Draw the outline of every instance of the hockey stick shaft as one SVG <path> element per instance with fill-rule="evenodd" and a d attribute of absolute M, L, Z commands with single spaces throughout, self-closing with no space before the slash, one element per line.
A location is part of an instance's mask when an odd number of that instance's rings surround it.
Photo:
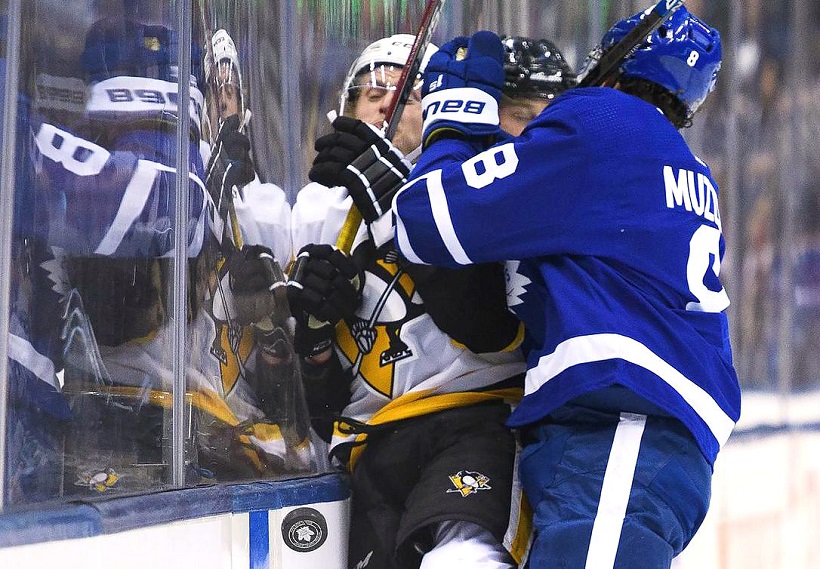
<path fill-rule="evenodd" d="M 432 39 L 432 34 L 438 22 L 439 16 L 445 0 L 428 0 L 424 13 L 407 61 L 398 80 L 395 94 L 385 116 L 385 138 L 391 141 L 395 134 L 404 109 L 414 87 L 415 81 L 420 69 L 425 52 Z M 362 222 L 362 215 L 354 203 L 348 212 L 336 242 L 336 246 L 345 253 L 350 253 L 355 237 Z"/>
<path fill-rule="evenodd" d="M 615 75 L 622 60 L 630 54 L 634 48 L 653 32 L 684 3 L 684 0 L 659 0 L 656 4 L 648 8 L 644 13 L 643 19 L 618 42 L 601 55 L 598 61 L 578 83 L 578 87 L 600 86 Z"/>
<path fill-rule="evenodd" d="M 436 27 L 444 0 L 428 0 L 424 13 L 407 61 L 397 83 L 396 93 L 386 113 L 385 121 L 387 125 L 384 136 L 391 141 L 395 133 L 404 108 L 412 93 L 426 50 L 432 39 L 432 34 Z"/>

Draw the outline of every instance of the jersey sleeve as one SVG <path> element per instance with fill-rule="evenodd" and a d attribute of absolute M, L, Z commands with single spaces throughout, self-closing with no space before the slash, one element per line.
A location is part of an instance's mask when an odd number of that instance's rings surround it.
<path fill-rule="evenodd" d="M 299 191 L 292 212 L 291 231 L 294 256 L 304 246 L 311 243 L 324 244 L 335 244 L 348 212 L 352 204 L 352 198 L 348 196 L 346 189 L 342 187 L 329 188 L 315 182 L 311 182 Z"/>
<path fill-rule="evenodd" d="M 513 141 L 502 142 L 463 161 L 451 159 L 469 149 L 467 141 L 445 140 L 435 143 L 424 152 L 409 181 L 394 200 L 397 219 L 397 247 L 412 262 L 451 266 L 537 256 L 566 248 L 573 238 L 573 228 L 584 221 L 575 217 L 575 201 L 586 198 L 583 158 L 588 152 L 583 132 L 560 117 L 540 121 L 537 129 L 531 129 Z M 552 155 L 561 155 L 561 160 L 550 160 Z"/>
<path fill-rule="evenodd" d="M 269 247 L 282 267 L 286 267 L 291 259 L 291 208 L 282 189 L 277 185 L 270 183 L 262 183 L 257 177 L 234 195 L 234 206 L 242 233 L 243 243 L 247 245 L 263 245 Z"/>
<path fill-rule="evenodd" d="M 38 207 L 47 221 L 39 230 L 50 245 L 59 247 L 73 255 L 95 255 L 115 257 L 161 257 L 173 251 L 173 228 L 175 212 L 176 169 L 155 160 L 158 156 L 171 154 L 171 141 L 160 134 L 145 133 L 144 148 L 151 148 L 150 157 L 133 149 L 114 148 L 110 150 L 48 123 L 41 123 L 35 135 L 36 150 L 39 155 L 34 181 Z M 189 256 L 197 256 L 209 231 L 213 231 L 213 206 L 201 178 L 202 170 L 197 146 L 192 145 L 192 162 L 189 177 L 188 228 L 187 242 Z"/>

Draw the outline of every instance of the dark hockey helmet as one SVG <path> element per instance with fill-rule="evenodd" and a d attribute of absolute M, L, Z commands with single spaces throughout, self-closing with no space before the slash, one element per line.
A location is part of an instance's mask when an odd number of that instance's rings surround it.
<path fill-rule="evenodd" d="M 621 76 L 643 79 L 661 85 L 684 105 L 690 118 L 714 89 L 722 58 L 720 33 L 690 13 L 685 7 L 681 6 L 655 31 L 646 38 L 620 65 Z M 644 11 L 618 22 L 605 34 L 597 50 L 600 54 L 625 37 L 645 16 Z"/>
<path fill-rule="evenodd" d="M 512 98 L 527 97 L 550 99 L 576 85 L 576 76 L 561 52 L 553 43 L 545 39 L 533 39 L 525 37 L 510 37 L 504 36 L 502 40 L 505 52 L 505 71 L 504 94 Z"/>

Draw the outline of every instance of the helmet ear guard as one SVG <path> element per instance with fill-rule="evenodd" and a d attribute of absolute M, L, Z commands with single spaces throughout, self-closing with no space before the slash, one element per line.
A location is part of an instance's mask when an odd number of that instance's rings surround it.
<path fill-rule="evenodd" d="M 721 65 L 722 52 L 719 32 L 690 13 L 685 7 L 681 5 L 658 29 L 653 32 L 622 61 L 619 68 L 621 78 L 641 79 L 661 86 L 680 102 L 686 108 L 687 120 L 691 118 L 714 88 Z M 595 63 L 597 57 L 622 39 L 646 16 L 641 12 L 616 23 L 603 37 L 600 44 L 591 51 L 579 74 L 583 75 L 588 66 Z"/>

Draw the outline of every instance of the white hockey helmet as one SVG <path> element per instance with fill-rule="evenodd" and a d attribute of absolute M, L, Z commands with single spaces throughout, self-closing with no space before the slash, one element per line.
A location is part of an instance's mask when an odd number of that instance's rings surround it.
<path fill-rule="evenodd" d="M 212 47 L 213 59 L 217 68 L 217 74 L 214 78 L 218 85 L 230 84 L 238 88 L 241 96 L 242 92 L 242 80 L 238 52 L 235 44 L 233 40 L 226 30 L 220 29 L 214 33 L 211 41 Z M 205 76 L 206 82 L 210 82 L 213 71 L 209 58 L 206 54 L 205 61 Z"/>
<path fill-rule="evenodd" d="M 355 98 L 355 93 L 359 88 L 376 86 L 392 90 L 396 88 L 386 77 L 386 71 L 392 69 L 402 69 L 407 62 L 416 36 L 409 34 L 395 34 L 376 41 L 367 46 L 349 68 L 340 97 L 339 106 L 339 114 L 343 114 L 348 102 Z M 420 90 L 421 82 L 421 74 L 430 58 L 439 48 L 430 42 L 425 50 L 418 76 L 416 88 Z"/>

